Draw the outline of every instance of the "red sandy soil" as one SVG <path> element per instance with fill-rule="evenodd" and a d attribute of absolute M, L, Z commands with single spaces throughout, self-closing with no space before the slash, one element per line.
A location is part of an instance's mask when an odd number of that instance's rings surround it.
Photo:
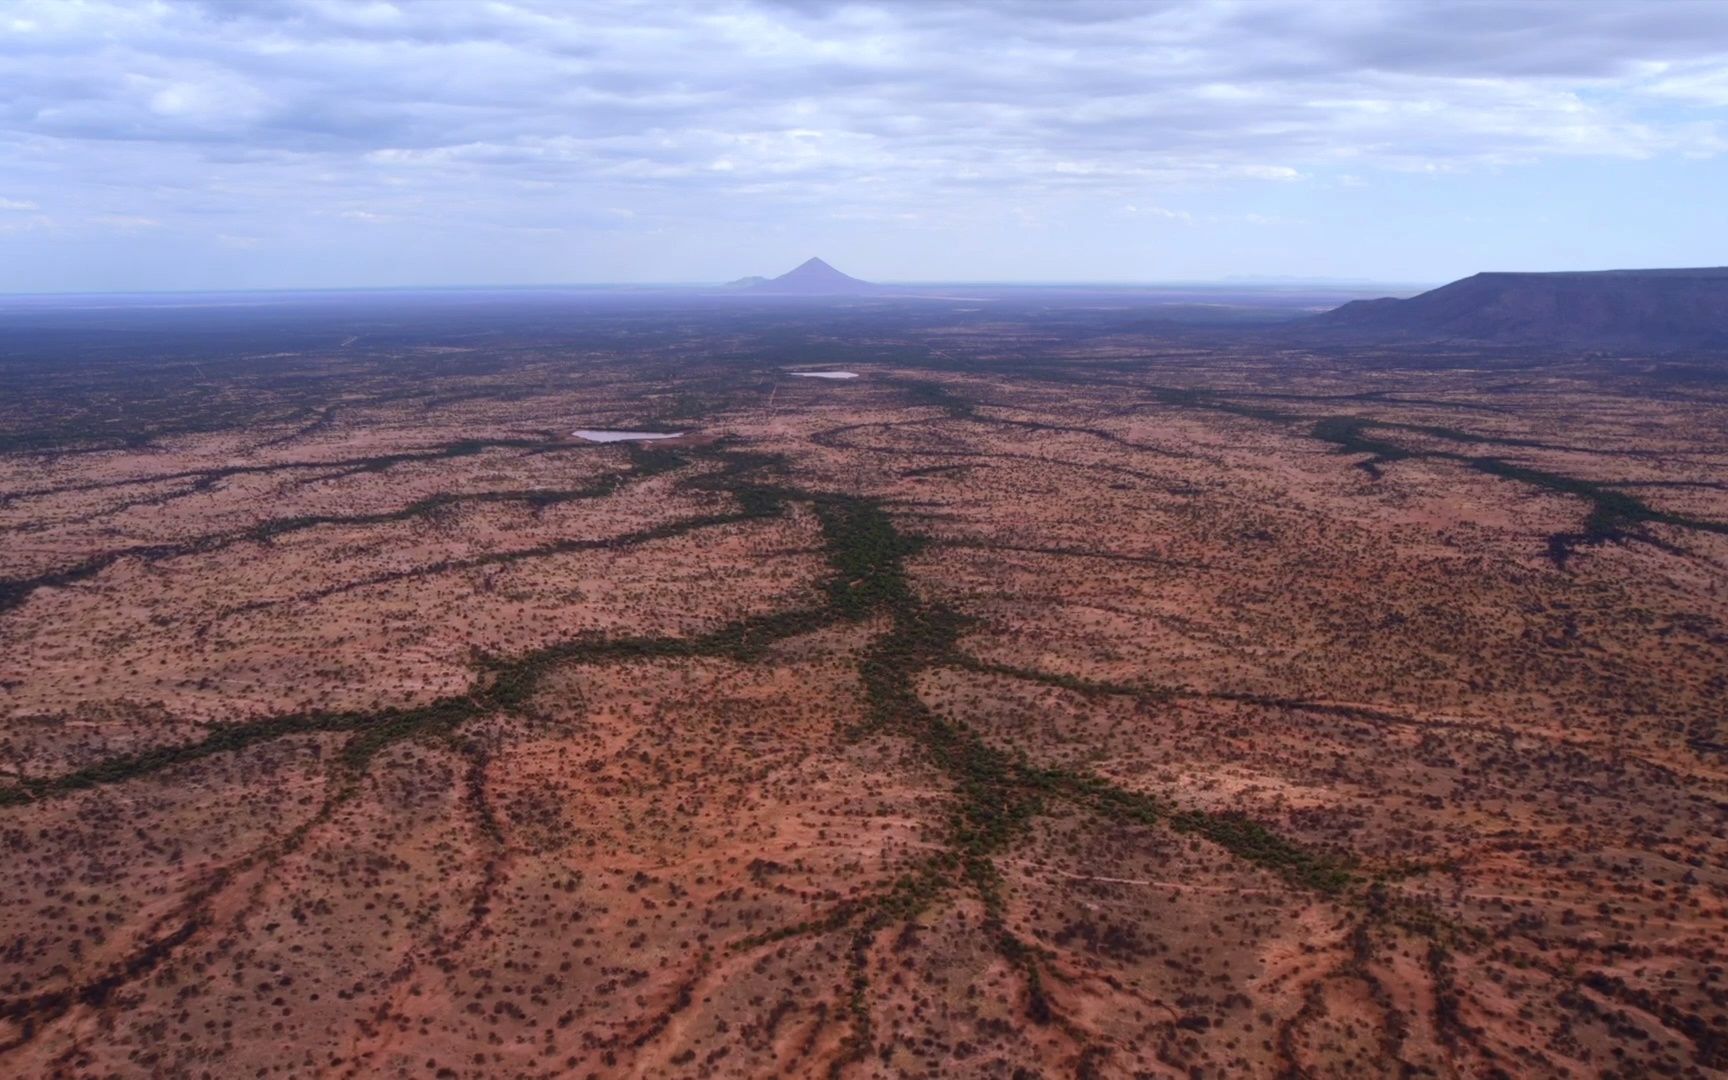
<path fill-rule="evenodd" d="M 1728 735 L 1728 530 L 1728 401 L 1608 390 L 1567 370 L 1520 382 L 1462 366 L 1399 370 L 1179 348 L 1136 368 L 1144 343 L 1097 339 L 1064 352 L 1073 378 L 1055 383 L 1008 366 L 1012 333 L 936 333 L 972 373 L 848 362 L 861 379 L 713 382 L 597 362 L 562 385 L 420 408 L 384 399 L 298 437 L 292 425 L 172 435 L 141 449 L 0 455 L 0 576 L 30 584 L 0 622 L 0 1072 L 22 1076 L 1703 1076 L 1728 1074 Z M 1551 538 L 1579 532 L 1589 498 L 1471 467 L 1482 456 L 1621 491 L 1666 516 L 1554 556 Z M 560 435 L 575 423 L 632 427 L 683 378 L 709 399 L 676 446 L 584 446 Z M 837 497 L 866 501 L 915 546 L 860 571 L 841 560 L 831 518 Z M 908 596 L 729 647 L 715 637 L 763 616 L 816 610 L 901 570 Z M 1366 417 L 1409 455 L 1377 462 L 1314 435 L 1326 417 Z M 872 651 L 935 611 L 956 619 L 952 644 L 909 660 Z M 544 655 L 525 699 L 488 696 L 510 666 Z M 963 826 L 1011 803 L 1025 811 L 988 842 Z M 870 682 L 887 663 L 913 701 L 885 707 Z M 943 756 L 937 719 L 975 756 Z M 448 722 L 402 709 L 463 702 Z M 94 571 L 61 582 L 43 577 L 112 555 Z M 511 367 L 460 387 L 515 386 Z M 498 444 L 438 457 L 464 438 Z"/>

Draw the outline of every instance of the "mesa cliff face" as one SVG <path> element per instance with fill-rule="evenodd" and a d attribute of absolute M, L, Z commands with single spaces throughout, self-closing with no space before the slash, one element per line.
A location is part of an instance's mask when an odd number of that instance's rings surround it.
<path fill-rule="evenodd" d="M 1307 321 L 1301 329 L 1328 337 L 1364 340 L 1454 340 L 1520 344 L 1552 344 L 1670 348 L 1728 346 L 1728 268 L 1559 273 L 1480 273 L 1408 299 L 1357 300 Z"/>

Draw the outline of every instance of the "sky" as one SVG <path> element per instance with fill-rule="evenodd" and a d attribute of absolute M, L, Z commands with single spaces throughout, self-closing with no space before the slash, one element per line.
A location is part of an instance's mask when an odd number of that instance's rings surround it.
<path fill-rule="evenodd" d="M 1490 2 L 940 0 L 837 4 L 810 0 L 397 0 L 135 0 L 6 0 L 0 7 L 0 292 L 715 281 L 784 271 L 812 254 L 874 281 L 1150 282 L 1283 277 L 1436 283 L 1478 271 L 1728 265 L 1728 2 L 1683 0 Z"/>

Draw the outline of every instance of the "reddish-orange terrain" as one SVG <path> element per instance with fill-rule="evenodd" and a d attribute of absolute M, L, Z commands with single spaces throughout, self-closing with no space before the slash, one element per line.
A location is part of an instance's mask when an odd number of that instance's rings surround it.
<path fill-rule="evenodd" d="M 1728 1076 L 1728 381 L 1706 362 L 1435 350 L 1312 352 L 1158 338 L 1109 313 L 988 310 L 930 301 L 917 306 L 593 312 L 565 328 L 423 335 L 369 324 L 275 342 L 260 328 L 3 358 L 0 418 L 0 1074 L 20 1077 L 993 1077 Z M 689 432 L 669 442 L 590 443 L 570 434 L 585 428 Z M 849 382 L 788 376 L 824 368 L 858 372 Z"/>

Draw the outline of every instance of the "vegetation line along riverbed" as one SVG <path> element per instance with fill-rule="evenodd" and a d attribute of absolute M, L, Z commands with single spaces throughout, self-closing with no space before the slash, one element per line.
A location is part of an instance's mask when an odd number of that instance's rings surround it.
<path fill-rule="evenodd" d="M 830 569 L 817 606 L 746 618 L 696 636 L 577 637 L 516 656 L 480 658 L 470 690 L 421 705 L 361 711 L 308 711 L 223 727 L 196 741 L 116 757 L 52 777 L 28 780 L 0 790 L 0 805 L 15 805 L 148 775 L 201 758 L 304 733 L 348 733 L 348 739 L 332 765 L 346 791 L 382 751 L 404 739 L 445 737 L 484 716 L 530 709 L 544 677 L 561 666 L 670 657 L 714 656 L 749 662 L 775 642 L 841 622 L 884 622 L 858 661 L 865 708 L 863 723 L 837 734 L 844 739 L 891 738 L 909 741 L 947 779 L 950 805 L 940 847 L 878 894 L 844 903 L 827 916 L 744 939 L 744 949 L 794 936 L 850 930 L 845 1017 L 850 1027 L 835 1069 L 865 1056 L 873 1045 L 869 956 L 880 932 L 923 914 L 944 897 L 970 897 L 982 910 L 987 939 L 1023 980 L 1025 1015 L 1039 1024 L 1057 1024 L 1083 1045 L 1081 1030 L 1061 1017 L 1047 994 L 1046 952 L 1009 929 L 1004 881 L 997 862 L 1038 818 L 1064 808 L 1134 827 L 1164 827 L 1201 838 L 1300 887 L 1343 898 L 1362 884 L 1362 875 L 1340 855 L 1311 850 L 1246 817 L 1185 808 L 1085 772 L 1045 766 L 987 741 L 964 723 L 927 704 L 915 689 L 919 673 L 942 668 L 988 671 L 960 649 L 966 617 L 913 588 L 905 562 L 921 550 L 921 541 L 902 533 L 883 504 L 869 497 L 804 488 L 788 483 L 781 460 L 723 444 L 711 447 L 639 450 L 631 473 L 637 477 L 697 467 L 680 481 L 686 489 L 726 493 L 736 505 L 726 522 L 783 517 L 795 503 L 814 509 Z M 631 477 L 619 475 L 582 492 L 585 497 L 607 494 Z M 681 531 L 675 522 L 633 539 L 638 543 Z"/>

